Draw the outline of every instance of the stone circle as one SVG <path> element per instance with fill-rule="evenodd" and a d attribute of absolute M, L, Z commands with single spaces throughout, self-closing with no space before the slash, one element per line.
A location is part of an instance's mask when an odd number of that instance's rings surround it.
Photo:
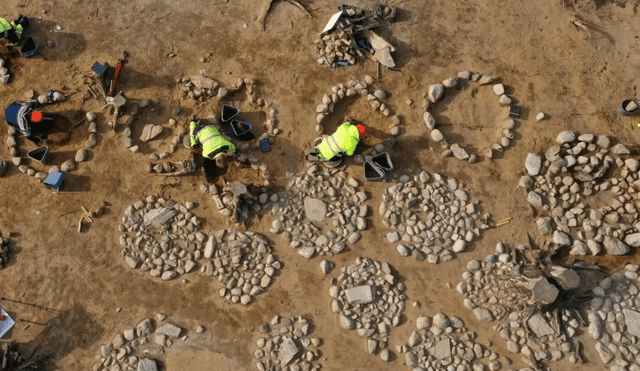
<path fill-rule="evenodd" d="M 369 207 L 363 204 L 369 196 L 362 188 L 360 182 L 341 170 L 328 169 L 312 164 L 307 171 L 291 179 L 285 191 L 273 196 L 272 221 L 270 232 L 278 234 L 304 257 L 310 259 L 318 255 L 331 256 L 343 252 L 350 245 L 357 243 L 361 238 L 364 231 L 370 224 L 368 219 Z"/>
<path fill-rule="evenodd" d="M 334 285 L 330 288 L 329 293 L 332 299 L 331 306 L 333 312 L 338 313 L 341 326 L 347 330 L 356 329 L 360 336 L 367 338 L 367 348 L 370 354 L 379 354 L 382 359 L 388 361 L 390 355 L 388 350 L 390 329 L 399 325 L 402 321 L 406 300 L 405 287 L 402 282 L 398 282 L 390 264 L 373 260 L 368 258 L 357 258 L 355 264 L 343 268 Z"/>
<path fill-rule="evenodd" d="M 477 73 L 473 73 L 469 71 L 458 72 L 457 77 L 451 77 L 446 79 L 441 83 L 430 85 L 428 89 L 423 118 L 426 127 L 430 132 L 430 138 L 434 141 L 440 143 L 443 150 L 443 156 L 450 156 L 452 155 L 460 160 L 470 163 L 474 163 L 479 161 L 479 155 L 489 159 L 493 158 L 495 152 L 503 152 L 511 143 L 515 136 L 515 130 L 516 122 L 508 117 L 500 126 L 500 135 L 496 138 L 496 142 L 491 145 L 491 147 L 481 150 L 479 154 L 469 152 L 457 143 L 449 143 L 441 130 L 437 128 L 438 124 L 429 109 L 447 94 L 455 89 L 461 89 L 460 82 L 465 82 L 469 83 L 476 82 L 480 85 L 492 85 L 493 90 L 499 98 L 498 101 L 501 106 L 510 106 L 512 99 L 505 95 L 505 90 L 503 84 L 497 82 L 499 78 L 491 76 L 483 76 Z"/>
<path fill-rule="evenodd" d="M 501 368 L 503 364 L 499 361 L 500 355 L 490 350 L 488 346 L 484 346 L 476 342 L 477 334 L 467 329 L 462 320 L 456 317 L 449 318 L 445 313 L 438 313 L 433 318 L 423 315 L 416 320 L 417 330 L 412 332 L 406 344 L 397 346 L 397 351 L 405 354 L 406 364 L 414 370 L 446 370 L 450 369 L 455 370 L 483 370 L 487 369 L 496 370 Z M 511 360 L 505 357 L 504 364 L 510 364 Z"/>
<path fill-rule="evenodd" d="M 319 349 L 323 342 L 320 338 L 311 337 L 313 327 L 309 320 L 303 317 L 288 318 L 277 315 L 269 322 L 261 326 L 261 336 L 256 342 L 257 348 L 253 355 L 258 361 L 256 365 L 259 371 L 306 370 L 318 369 L 322 366 L 318 362 L 322 355 Z"/>
<path fill-rule="evenodd" d="M 453 178 L 447 179 L 439 174 L 429 175 L 425 170 L 418 175 L 401 177 L 400 181 L 387 189 L 378 210 L 386 227 L 395 229 L 386 235 L 388 241 L 396 245 L 397 251 L 403 256 L 411 256 L 420 261 L 426 260 L 435 264 L 453 259 L 455 253 L 463 252 L 466 246 L 481 235 L 481 230 L 489 227 L 485 224 L 488 214 L 482 215 L 477 205 L 469 201 L 471 195 Z"/>
<path fill-rule="evenodd" d="M 225 286 L 219 291 L 220 296 L 235 303 L 250 304 L 255 296 L 265 291 L 271 284 L 281 264 L 271 252 L 271 244 L 263 235 L 249 231 L 241 232 L 234 229 L 221 230 L 209 235 L 200 231 L 203 222 L 190 210 L 196 205 L 188 201 L 185 205 L 171 200 L 149 196 L 143 201 L 139 201 L 127 208 L 119 229 L 122 234 L 120 237 L 121 253 L 128 266 L 132 269 L 139 269 L 163 280 L 172 280 L 194 271 L 200 266 L 200 270 L 208 276 L 215 276 Z"/>
<path fill-rule="evenodd" d="M 554 243 L 570 246 L 572 255 L 598 254 L 619 255 L 626 254 L 630 248 L 640 246 L 640 224 L 637 219 L 638 210 L 636 203 L 640 198 L 640 194 L 637 190 L 640 186 L 640 178 L 637 172 L 640 162 L 630 156 L 630 152 L 622 143 L 612 146 L 611 139 L 604 135 L 581 134 L 571 131 L 560 132 L 556 140 L 557 144 L 547 149 L 544 154 L 530 153 L 525 162 L 526 175 L 522 176 L 519 186 L 527 190 L 527 200 L 538 213 L 536 224 L 539 232 L 544 235 L 553 235 Z M 611 192 L 615 195 L 607 206 L 593 207 L 588 201 L 590 197 L 606 191 Z"/>

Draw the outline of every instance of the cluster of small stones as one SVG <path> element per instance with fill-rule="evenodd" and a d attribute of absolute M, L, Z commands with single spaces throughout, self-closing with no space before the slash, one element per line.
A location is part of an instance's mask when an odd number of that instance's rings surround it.
<path fill-rule="evenodd" d="M 217 208 L 221 215 L 229 217 L 233 215 L 234 210 L 237 211 L 237 199 L 234 195 L 234 188 L 239 186 L 237 182 L 227 182 L 220 192 L 215 184 L 201 184 L 200 188 L 203 193 L 207 194 L 211 194 Z M 270 206 L 270 202 L 275 203 L 279 200 L 278 195 L 274 194 L 270 196 L 265 188 L 262 188 L 259 196 L 255 197 L 253 195 L 246 191 L 246 186 L 240 184 L 240 187 L 244 187 L 244 200 L 252 210 L 249 211 L 256 213 Z"/>
<path fill-rule="evenodd" d="M 638 265 L 628 263 L 621 272 L 613 273 L 601 280 L 593 290 L 594 297 L 591 302 L 588 314 L 589 327 L 588 332 L 593 339 L 597 340 L 595 347 L 603 363 L 607 365 L 611 371 L 640 371 L 640 363 L 638 359 L 640 353 L 640 346 L 637 342 L 640 338 L 640 299 L 638 286 L 640 282 L 638 278 Z"/>
<path fill-rule="evenodd" d="M 187 335 L 180 336 L 185 331 L 179 326 L 167 321 L 163 326 L 156 329 L 157 323 L 152 319 L 146 319 L 138 324 L 135 328 L 128 329 L 118 333 L 110 343 L 103 345 L 100 349 L 100 353 L 96 358 L 97 362 L 92 366 L 91 371 L 109 371 L 113 370 L 128 371 L 157 371 L 159 367 L 154 359 L 160 356 L 179 339 L 183 341 L 187 340 Z M 167 316 L 159 313 L 156 317 L 159 322 L 165 321 Z M 195 333 L 204 333 L 204 327 L 198 326 Z"/>
<path fill-rule="evenodd" d="M 519 272 L 523 263 L 516 263 L 506 247 L 501 242 L 496 245 L 496 254 L 488 255 L 484 261 L 472 260 L 467 265 L 467 270 L 462 276 L 464 280 L 457 285 L 456 289 L 465 297 L 463 304 L 467 309 L 473 310 L 475 317 L 482 322 L 498 321 L 494 328 L 506 342 L 507 348 L 511 353 L 522 353 L 523 361 L 533 366 L 539 362 L 561 360 L 567 352 L 579 353 L 579 344 L 572 338 L 581 324 L 566 308 L 560 311 L 564 326 L 564 332 L 554 325 L 551 311 L 545 315 L 538 313 L 528 314 L 528 310 L 550 296 L 554 301 L 558 294 L 558 289 L 543 276 L 533 280 L 525 277 Z M 557 266 L 556 280 L 562 285 L 567 270 Z M 573 353 L 570 357 L 571 363 L 579 362 Z M 573 309 L 579 310 L 577 306 Z"/>
<path fill-rule="evenodd" d="M 10 74 L 8 70 L 5 66 L 5 60 L 1 58 L 0 59 L 0 84 L 1 84 L 5 85 L 9 83 L 10 78 Z"/>
<path fill-rule="evenodd" d="M 361 240 L 362 234 L 369 224 L 367 217 L 370 208 L 362 203 L 368 199 L 367 193 L 361 189 L 360 182 L 343 171 L 334 169 L 326 169 L 314 164 L 303 174 L 291 179 L 285 192 L 278 193 L 278 201 L 273 203 L 272 212 L 274 218 L 270 232 L 278 234 L 289 243 L 291 247 L 297 249 L 299 254 L 305 258 L 310 259 L 317 255 L 330 256 L 343 252 L 347 247 L 347 243 L 354 244 Z M 323 232 L 331 223 L 335 229 Z"/>
<path fill-rule="evenodd" d="M 337 280 L 333 279 L 329 293 L 333 300 L 331 304 L 333 313 L 339 313 L 340 323 L 344 329 L 356 329 L 360 336 L 367 338 L 367 348 L 370 354 L 378 354 L 385 361 L 392 361 L 392 354 L 388 349 L 390 328 L 400 325 L 405 308 L 406 297 L 404 284 L 397 281 L 390 265 L 385 262 L 380 262 L 367 258 L 357 258 L 356 264 L 343 268 Z"/>
<path fill-rule="evenodd" d="M 2 238 L 0 233 L 0 269 L 2 269 L 6 267 L 6 266 L 9 262 L 10 257 L 10 253 L 11 247 L 10 249 L 11 240 L 8 238 Z"/>
<path fill-rule="evenodd" d="M 544 156 L 536 153 L 531 153 L 527 156 L 525 166 L 527 174 L 520 179 L 520 186 L 528 191 L 527 201 L 542 215 L 536 220 L 538 229 L 542 235 L 553 235 L 553 240 L 557 245 L 571 246 L 571 255 L 599 254 L 603 252 L 610 255 L 621 255 L 629 252 L 629 246 L 640 247 L 640 225 L 637 221 L 638 208 L 635 203 L 640 199 L 640 195 L 637 191 L 640 186 L 640 178 L 638 174 L 640 162 L 634 158 L 620 159 L 631 152 L 622 144 L 611 145 L 611 139 L 604 135 L 585 134 L 581 135 L 571 131 L 564 131 L 559 134 L 556 140 L 557 144 L 546 150 Z M 591 207 L 587 201 L 588 197 L 603 191 L 610 191 L 615 195 L 608 205 L 597 208 Z M 608 179 L 605 175 L 611 170 L 616 174 Z"/>
<path fill-rule="evenodd" d="M 491 76 L 483 76 L 478 73 L 474 73 L 469 71 L 459 72 L 457 78 L 453 77 L 445 79 L 442 83 L 431 85 L 428 89 L 427 99 L 425 102 L 425 112 L 423 117 L 427 128 L 430 132 L 431 139 L 441 144 L 443 151 L 443 156 L 448 157 L 452 155 L 459 159 L 471 163 L 479 162 L 478 154 L 468 152 L 456 143 L 450 145 L 447 141 L 442 132 L 437 128 L 437 124 L 434 117 L 429 111 L 429 107 L 434 104 L 443 97 L 445 93 L 445 89 L 454 89 L 458 84 L 459 80 L 465 80 L 477 82 L 481 85 L 486 85 L 493 84 L 493 90 L 499 97 L 499 104 L 502 106 L 509 106 L 512 99 L 505 95 L 505 90 L 503 84 L 497 82 L 498 78 Z M 511 143 L 515 136 L 514 128 L 516 124 L 513 120 L 507 119 L 502 125 L 501 138 L 489 148 L 483 149 L 482 154 L 485 158 L 490 159 L 494 156 L 494 151 L 503 152 Z"/>
<path fill-rule="evenodd" d="M 150 100 L 144 99 L 138 102 L 131 102 L 128 106 L 128 113 L 118 118 L 119 124 L 124 126 L 122 133 L 124 137 L 124 145 L 131 151 L 135 153 L 139 152 L 139 146 L 134 141 L 132 129 L 141 110 L 139 109 L 151 106 L 150 110 L 154 111 L 156 106 L 160 105 L 161 101 L 157 99 Z M 165 129 L 160 125 L 146 124 L 139 139 L 143 142 L 147 142 L 153 139 L 157 136 Z M 152 159 L 160 157 L 164 159 L 176 151 L 180 138 L 174 137 L 168 150 L 161 153 L 150 155 Z M 187 130 L 179 126 L 177 130 L 179 136 L 185 133 Z M 172 117 L 169 121 L 170 125 L 176 126 L 176 121 Z M 115 128 L 115 122 L 111 121 L 108 126 Z"/>
<path fill-rule="evenodd" d="M 320 64 L 326 64 L 333 69 L 337 68 L 338 62 L 345 62 L 351 65 L 355 65 L 357 62 L 357 48 L 351 40 L 349 40 L 349 35 L 342 30 L 337 29 L 330 33 L 329 33 L 314 41 L 316 48 L 316 53 L 319 57 L 318 62 Z"/>
<path fill-rule="evenodd" d="M 500 355 L 486 347 L 476 342 L 477 334 L 465 328 L 463 321 L 456 317 L 449 318 L 446 314 L 440 313 L 431 318 L 423 315 L 416 320 L 417 331 L 413 331 L 408 340 L 407 344 L 397 346 L 397 352 L 405 353 L 406 364 L 414 370 L 432 371 L 447 370 L 464 370 L 483 371 L 487 369 L 485 361 L 489 363 L 488 369 L 492 371 L 501 369 Z M 512 361 L 505 357 L 504 362 L 509 365 Z"/>
<path fill-rule="evenodd" d="M 312 326 L 307 319 L 302 317 L 292 318 L 283 317 L 276 315 L 270 323 L 266 323 L 261 326 L 261 333 L 265 335 L 259 338 L 256 343 L 258 348 L 253 354 L 258 361 L 256 365 L 259 371 L 303 371 L 318 370 L 322 368 L 320 364 L 315 363 L 322 355 L 318 347 L 322 345 L 322 339 L 311 337 Z"/>
<path fill-rule="evenodd" d="M 235 303 L 250 304 L 253 297 L 263 292 L 271 283 L 281 264 L 271 253 L 270 243 L 263 235 L 252 232 L 240 232 L 234 229 L 220 230 L 210 237 L 200 231 L 202 221 L 190 211 L 196 206 L 189 201 L 183 205 L 174 201 L 148 196 L 145 201 L 138 201 L 126 210 L 119 228 L 122 233 L 120 243 L 123 247 L 121 252 L 125 261 L 131 269 L 139 269 L 163 280 L 172 280 L 180 275 L 192 272 L 199 264 L 201 272 L 209 276 L 215 276 L 224 286 L 220 291 L 220 296 Z M 134 238 L 128 233 L 135 233 Z"/>
<path fill-rule="evenodd" d="M 322 99 L 322 103 L 316 106 L 316 123 L 317 121 L 316 130 L 317 134 L 324 134 L 324 127 L 322 124 L 327 116 L 333 113 L 335 105 L 342 99 L 346 97 L 349 98 L 358 96 L 366 98 L 370 106 L 374 111 L 378 111 L 386 117 L 391 117 L 392 123 L 390 127 L 391 135 L 395 136 L 401 133 L 402 116 L 394 115 L 390 107 L 383 101 L 387 99 L 387 93 L 382 90 L 374 90 L 371 94 L 369 89 L 374 89 L 373 85 L 375 81 L 373 77 L 366 75 L 363 80 L 350 80 L 345 83 L 341 83 L 331 88 L 331 93 L 325 94 Z"/>
<path fill-rule="evenodd" d="M 487 224 L 477 225 L 479 220 L 487 221 L 488 214 L 482 215 L 475 204 L 469 201 L 469 193 L 461 187 L 455 178 L 446 179 L 440 174 L 431 175 L 424 171 L 412 179 L 409 175 L 402 175 L 398 182 L 386 190 L 378 211 L 384 218 L 383 222 L 386 227 L 397 229 L 385 235 L 390 243 L 398 243 L 397 250 L 402 256 L 412 256 L 419 261 L 426 260 L 435 264 L 453 259 L 455 253 L 463 252 L 469 243 L 479 236 L 482 229 L 488 228 Z"/>

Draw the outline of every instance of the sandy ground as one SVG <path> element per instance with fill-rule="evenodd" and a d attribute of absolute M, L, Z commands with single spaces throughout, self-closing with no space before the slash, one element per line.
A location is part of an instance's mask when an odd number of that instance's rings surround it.
<path fill-rule="evenodd" d="M 636 148 L 640 117 L 619 117 L 615 110 L 623 99 L 640 96 L 640 24 L 635 3 L 620 6 L 612 3 L 564 9 L 559 1 L 438 0 L 426 2 L 390 1 L 401 9 L 400 20 L 384 33 L 395 46 L 399 72 L 385 71 L 379 86 L 390 93 L 389 103 L 405 120 L 406 131 L 391 154 L 398 173 L 421 169 L 458 178 L 496 221 L 511 215 L 513 223 L 487 232 L 473 248 L 447 264 L 433 265 L 401 257 L 383 238 L 387 231 L 376 212 L 374 226 L 352 250 L 333 259 L 339 268 L 351 264 L 358 255 L 390 262 L 401 274 L 408 288 L 407 322 L 392 332 L 391 345 L 406 341 L 419 314 L 433 315 L 440 311 L 463 318 L 485 344 L 493 341 L 496 352 L 509 355 L 491 325 L 478 323 L 462 305 L 462 297 L 445 284 L 457 282 L 468 260 L 483 257 L 494 249 L 496 242 L 525 243 L 527 231 L 540 240 L 522 190 L 515 189 L 528 152 L 547 149 L 559 131 L 568 129 L 611 135 Z M 229 227 L 210 199 L 196 188 L 205 181 L 203 173 L 174 180 L 148 175 L 148 153 L 168 147 L 170 138 L 153 142 L 136 155 L 125 148 L 123 136 L 108 130 L 105 117 L 99 116 L 98 145 L 89 160 L 68 176 L 65 192 L 55 195 L 14 167 L 0 181 L 0 231 L 15 236 L 12 263 L 1 272 L 3 305 L 19 322 L 4 340 L 27 342 L 29 348 L 54 353 L 58 370 L 88 370 L 102 345 L 112 340 L 114 334 L 162 311 L 191 331 L 200 323 L 210 329 L 199 343 L 187 347 L 175 346 L 166 355 L 167 370 L 255 370 L 252 355 L 259 325 L 277 314 L 309 315 L 315 323 L 315 336 L 324 338 L 324 369 L 407 370 L 402 359 L 388 364 L 366 353 L 365 342 L 354 331 L 344 332 L 329 309 L 330 277 L 321 275 L 318 258 L 307 262 L 268 230 L 270 216 L 254 219 L 250 230 L 263 232 L 277 243 L 276 251 L 285 267 L 273 286 L 249 308 L 224 302 L 218 296 L 219 283 L 201 274 L 188 275 L 189 283 L 159 281 L 127 268 L 119 253 L 117 225 L 125 207 L 149 194 L 198 203 L 197 215 L 207 219 L 205 231 Z M 281 133 L 269 154 L 254 153 L 269 166 L 276 187 L 285 185 L 284 172 L 303 170 L 302 151 L 315 137 L 315 106 L 334 84 L 377 72 L 373 63 L 331 71 L 315 63 L 313 40 L 343 0 L 311 1 L 312 20 L 287 3 L 276 4 L 262 33 L 259 22 L 265 1 L 229 0 L 178 2 L 162 0 L 110 1 L 3 0 L 0 13 L 10 19 L 20 12 L 33 19 L 30 31 L 42 44 L 51 39 L 56 45 L 42 48 L 38 59 L 13 58 L 9 66 L 13 82 L 0 88 L 0 106 L 22 98 L 26 90 L 81 89 L 67 102 L 47 107 L 47 111 L 63 115 L 74 124 L 87 110 L 99 111 L 101 104 L 91 98 L 81 104 L 81 95 L 86 92 L 79 74 L 88 72 L 94 61 L 116 62 L 126 48 L 132 55 L 122 74 L 120 87 L 131 100 L 160 98 L 161 109 L 143 111 L 135 127 L 151 122 L 166 125 L 174 107 L 185 108 L 178 120 L 181 126 L 196 105 L 181 98 L 174 78 L 195 74 L 202 67 L 211 78 L 231 86 L 240 76 L 258 78 L 260 95 L 279 107 Z M 501 158 L 472 165 L 440 156 L 440 147 L 427 139 L 420 104 L 428 86 L 465 69 L 500 76 L 508 91 L 525 109 L 514 144 Z M 468 90 L 446 99 L 435 112 L 445 131 L 470 149 L 488 146 L 505 114 L 491 91 L 480 91 L 475 96 Z M 60 164 L 82 147 L 88 135 L 86 123 L 75 129 L 67 140 L 54 143 L 51 164 Z M 107 212 L 81 233 L 75 230 L 80 213 L 61 214 L 84 206 L 93 210 L 106 200 Z M 342 109 L 381 131 L 388 131 L 388 120 L 369 115 L 360 101 Z M 592 370 L 602 365 L 587 345 L 586 358 L 594 363 L 576 367 L 563 360 L 553 370 Z M 591 39 L 568 22 L 575 13 L 592 26 Z M 367 203 L 377 210 L 385 184 L 366 184 L 373 198 Z M 628 261 L 640 261 L 637 256 L 596 259 L 611 268 Z M 535 114 L 545 111 L 551 119 L 536 123 Z M 189 153 L 182 147 L 171 159 L 184 159 Z M 352 5 L 370 8 L 374 1 L 352 1 Z M 20 139 L 22 156 L 34 146 Z M 362 180 L 361 168 L 350 165 L 349 171 Z M 11 160 L 8 150 L 2 145 L 0 159 Z M 372 145 L 382 141 L 371 135 L 365 144 Z M 6 142 L 6 128 L 0 131 L 0 141 Z M 211 52 L 208 63 L 198 60 Z"/>

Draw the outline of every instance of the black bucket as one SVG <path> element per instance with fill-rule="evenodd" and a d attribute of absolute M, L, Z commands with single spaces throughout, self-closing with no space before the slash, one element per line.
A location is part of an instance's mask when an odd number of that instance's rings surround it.
<path fill-rule="evenodd" d="M 49 150 L 48 146 L 42 146 L 28 152 L 28 157 L 43 164 L 45 164 L 48 160 L 50 156 Z"/>
<path fill-rule="evenodd" d="M 26 57 L 30 57 L 34 56 L 37 52 L 37 41 L 32 37 L 28 37 L 25 41 L 20 51 L 22 55 Z"/>
<path fill-rule="evenodd" d="M 381 181 L 385 176 L 385 172 L 379 166 L 374 163 L 370 161 L 368 161 L 364 163 L 364 172 L 365 180 L 368 181 Z"/>
<path fill-rule="evenodd" d="M 626 106 L 630 103 L 635 100 L 626 100 L 622 102 L 622 103 L 618 108 L 619 115 L 620 114 L 624 116 L 629 116 L 634 114 L 638 112 L 639 111 L 637 107 L 634 111 L 627 111 Z"/>
<path fill-rule="evenodd" d="M 252 125 L 243 121 L 237 120 L 231 120 L 231 125 L 233 132 L 236 137 L 240 137 L 246 134 L 252 129 Z"/>
<path fill-rule="evenodd" d="M 235 117 L 239 114 L 240 110 L 239 108 L 224 104 L 222 108 L 221 117 L 221 121 L 223 122 L 227 122 Z"/>
<path fill-rule="evenodd" d="M 379 167 L 383 170 L 385 171 L 389 171 L 393 170 L 393 165 L 389 155 L 387 152 L 385 152 L 376 155 L 372 157 L 371 162 L 375 163 Z"/>

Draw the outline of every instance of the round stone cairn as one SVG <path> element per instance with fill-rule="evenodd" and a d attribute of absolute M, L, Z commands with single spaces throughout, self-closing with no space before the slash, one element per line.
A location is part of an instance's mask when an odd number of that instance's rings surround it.
<path fill-rule="evenodd" d="M 640 224 L 637 219 L 640 181 L 638 174 L 640 161 L 630 156 L 630 151 L 622 144 L 611 145 L 611 139 L 604 135 L 581 134 L 571 131 L 560 132 L 556 140 L 557 144 L 547 149 L 544 154 L 529 154 L 525 163 L 527 174 L 520 179 L 520 186 L 525 189 L 529 203 L 538 210 L 539 217 L 536 222 L 539 232 L 544 235 L 553 235 L 554 242 L 571 245 L 571 255 L 599 254 L 620 255 L 628 253 L 631 247 L 640 247 Z M 615 196 L 607 199 L 609 203 L 597 208 L 587 201 L 589 197 L 604 191 L 610 192 Z"/>
<path fill-rule="evenodd" d="M 483 261 L 470 260 L 462 276 L 463 280 L 457 285 L 456 290 L 464 296 L 463 304 L 467 309 L 472 310 L 477 320 L 481 322 L 497 322 L 494 328 L 505 341 L 509 351 L 513 353 L 522 353 L 524 361 L 531 362 L 529 358 L 541 361 L 557 361 L 568 355 L 577 363 L 575 356 L 577 341 L 573 337 L 581 324 L 572 311 L 565 309 L 560 310 L 563 332 L 556 331 L 551 312 L 544 314 L 538 312 L 528 313 L 530 306 L 541 301 L 537 294 L 545 294 L 536 290 L 536 283 L 541 277 L 531 278 L 525 277 L 521 272 L 523 263 L 513 261 L 514 249 L 499 242 L 496 246 L 496 254 L 487 255 Z M 562 277 L 568 277 L 567 271 L 575 271 L 558 266 L 552 266 L 552 274 L 560 283 Z M 524 246 L 517 246 L 514 250 L 524 250 Z M 579 309 L 581 304 L 577 303 L 573 309 Z M 555 286 L 549 290 L 558 292 Z M 542 279 L 546 280 L 543 274 Z"/>
<path fill-rule="evenodd" d="M 89 370 L 156 370 L 157 366 L 154 355 L 164 354 L 165 349 L 170 347 L 178 340 L 185 342 L 188 338 L 183 328 L 167 320 L 167 316 L 163 314 L 157 314 L 157 321 L 151 318 L 141 321 L 136 327 L 130 328 L 116 334 L 112 341 L 100 347 L 100 351 L 93 366 Z"/>
<path fill-rule="evenodd" d="M 398 345 L 396 350 L 400 353 L 405 353 L 406 364 L 414 370 L 419 369 L 425 370 L 429 369 L 436 370 L 458 369 L 469 370 L 496 370 L 501 368 L 501 364 L 498 360 L 501 356 L 488 348 L 476 342 L 477 334 L 467 329 L 462 320 L 456 317 L 449 318 L 446 314 L 440 313 L 432 318 L 423 315 L 417 319 L 417 330 L 412 332 L 406 344 Z"/>
<path fill-rule="evenodd" d="M 446 179 L 440 174 L 431 175 L 423 171 L 412 179 L 408 176 L 386 190 L 378 210 L 386 227 L 394 229 L 386 235 L 388 241 L 397 245 L 396 249 L 402 256 L 411 256 L 420 261 L 426 260 L 431 263 L 435 264 L 453 259 L 455 253 L 463 252 L 468 244 L 480 236 L 482 230 L 488 228 L 486 221 L 488 214 L 482 215 L 477 205 L 469 201 L 469 193 L 460 186 L 456 179 Z"/>
<path fill-rule="evenodd" d="M 260 329 L 262 334 L 256 342 L 257 348 L 253 355 L 258 361 L 256 365 L 259 371 L 306 370 L 318 369 L 322 366 L 317 363 L 323 356 L 319 348 L 323 342 L 320 338 L 311 337 L 313 327 L 308 319 L 301 317 L 288 318 L 277 315 L 270 322 L 262 325 Z"/>
<path fill-rule="evenodd" d="M 222 230 L 208 236 L 200 231 L 202 223 L 191 211 L 195 204 L 188 202 L 184 205 L 171 200 L 149 196 L 143 201 L 139 201 L 125 210 L 119 230 L 123 233 L 120 237 L 121 253 L 125 261 L 131 269 L 139 269 L 163 280 L 172 280 L 183 274 L 190 273 L 200 266 L 200 271 L 208 276 L 215 276 L 224 286 L 220 291 L 220 296 L 235 303 L 250 304 L 255 296 L 265 291 L 271 284 L 281 265 L 272 253 L 270 243 L 263 235 L 252 232 L 240 232 L 234 229 Z"/>
<path fill-rule="evenodd" d="M 406 301 L 405 287 L 402 282 L 398 282 L 390 264 L 373 260 L 368 258 L 357 258 L 355 264 L 342 269 L 341 273 L 337 279 L 335 285 L 331 287 L 329 293 L 332 299 L 331 308 L 334 313 L 338 313 L 341 326 L 346 329 L 356 329 L 360 336 L 367 338 L 367 348 L 370 354 L 381 354 L 388 347 L 390 328 L 397 326 L 401 323 Z"/>
<path fill-rule="evenodd" d="M 479 161 L 479 155 L 475 153 L 469 153 L 457 143 L 450 144 L 439 129 L 437 124 L 433 116 L 428 110 L 436 105 L 445 96 L 454 89 L 459 89 L 459 83 L 463 81 L 471 82 L 475 82 L 481 85 L 485 85 L 492 86 L 493 90 L 499 98 L 498 101 L 501 106 L 506 106 L 511 103 L 511 99 L 504 94 L 505 90 L 503 84 L 499 83 L 494 84 L 499 78 L 492 76 L 485 76 L 469 71 L 463 71 L 458 73 L 457 77 L 451 77 L 446 79 L 441 83 L 430 85 L 426 94 L 427 100 L 425 105 L 424 122 L 432 140 L 440 143 L 443 150 L 443 156 L 448 157 L 452 155 L 460 160 L 473 164 Z M 495 151 L 503 152 L 511 143 L 511 140 L 515 138 L 514 126 L 516 126 L 516 122 L 510 118 L 497 125 L 500 126 L 499 134 L 496 138 L 496 142 L 489 148 L 482 149 L 480 152 L 486 159 L 492 159 Z"/>
<path fill-rule="evenodd" d="M 605 276 L 593 290 L 594 297 L 591 301 L 587 312 L 589 324 L 587 332 L 596 342 L 595 348 L 601 360 L 604 365 L 614 365 L 623 362 L 628 365 L 628 370 L 640 370 L 640 362 L 638 358 L 639 351 L 637 341 L 640 336 L 640 302 L 638 298 L 640 281 L 638 274 L 638 264 L 626 264 L 623 270 Z"/>
<path fill-rule="evenodd" d="M 299 254 L 304 257 L 310 259 L 318 255 L 331 256 L 343 252 L 349 244 L 355 244 L 361 239 L 363 231 L 369 224 L 368 217 L 369 207 L 363 204 L 368 198 L 359 181 L 351 177 L 345 172 L 341 170 L 329 169 L 312 164 L 306 172 L 292 178 L 289 182 L 286 190 L 278 195 L 272 207 L 273 222 L 270 232 L 278 234 L 289 243 L 291 247 L 297 249 Z"/>
<path fill-rule="evenodd" d="M 370 108 L 391 119 L 391 123 L 389 127 L 391 135 L 387 140 L 396 136 L 401 133 L 402 123 L 402 117 L 398 115 L 394 115 L 392 110 L 388 105 L 387 99 L 388 95 L 385 91 L 377 89 L 373 85 L 375 81 L 371 76 L 366 75 L 363 79 L 352 79 L 346 82 L 332 87 L 330 92 L 324 95 L 321 101 L 316 107 L 316 132 L 321 135 L 324 130 L 323 123 L 327 116 L 332 114 L 335 106 L 342 98 L 361 97 L 365 97 Z"/>

